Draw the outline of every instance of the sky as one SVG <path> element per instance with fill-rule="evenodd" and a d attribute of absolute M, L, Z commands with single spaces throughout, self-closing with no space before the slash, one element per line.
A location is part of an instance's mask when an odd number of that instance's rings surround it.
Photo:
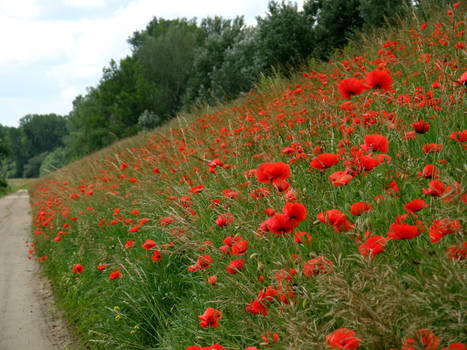
<path fill-rule="evenodd" d="M 42 114 L 53 113 L 65 115 L 71 111 L 74 98 L 80 94 L 86 94 L 86 88 L 97 85 L 102 74 L 102 69 L 109 64 L 111 58 L 117 61 L 131 53 L 127 40 L 134 32 L 143 30 L 153 17 L 160 17 L 170 19 L 185 17 L 189 19 L 195 17 L 199 19 L 209 16 L 219 15 L 225 18 L 233 18 L 238 15 L 244 15 L 247 23 L 251 25 L 256 24 L 255 16 L 264 16 L 267 10 L 268 0 L 74 0 L 0 0 L 0 124 L 18 127 L 20 118 L 28 114 Z M 304 0 L 293 1 L 301 7 Z"/>

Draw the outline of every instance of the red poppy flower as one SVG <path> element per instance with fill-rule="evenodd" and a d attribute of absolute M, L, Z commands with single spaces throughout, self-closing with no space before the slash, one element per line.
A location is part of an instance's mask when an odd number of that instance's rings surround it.
<path fill-rule="evenodd" d="M 437 180 L 434 180 L 429 183 L 429 188 L 427 189 L 423 188 L 422 190 L 425 195 L 427 195 L 435 197 L 439 197 L 443 195 L 446 191 L 446 187 L 442 182 Z"/>
<path fill-rule="evenodd" d="M 256 176 L 258 181 L 264 183 L 268 183 L 271 181 L 287 180 L 290 176 L 290 168 L 288 164 L 281 162 L 276 163 L 264 163 L 257 168 Z"/>
<path fill-rule="evenodd" d="M 454 141 L 462 142 L 466 142 L 467 140 L 467 130 L 462 130 L 464 131 L 454 132 L 452 133 L 449 138 Z"/>
<path fill-rule="evenodd" d="M 433 225 L 429 229 L 429 237 L 431 242 L 434 243 L 438 242 L 443 236 L 454 233 L 460 230 L 462 226 L 461 225 L 459 220 L 454 220 L 447 218 L 439 220 L 434 220 Z"/>
<path fill-rule="evenodd" d="M 191 187 L 191 192 L 195 194 L 202 192 L 204 188 L 204 186 L 205 185 L 201 184 L 193 187 Z"/>
<path fill-rule="evenodd" d="M 379 151 L 383 153 L 387 153 L 389 151 L 387 138 L 385 136 L 376 134 L 371 134 L 373 135 L 368 135 L 364 137 L 364 147 L 361 147 L 365 150 Z"/>
<path fill-rule="evenodd" d="M 100 264 L 102 265 L 98 265 L 97 268 L 97 269 L 101 271 L 106 269 L 106 265 Z"/>
<path fill-rule="evenodd" d="M 324 153 L 317 156 L 317 157 L 312 160 L 310 164 L 312 168 L 321 170 L 326 169 L 332 166 L 337 164 L 339 161 L 339 157 L 334 154 L 328 153 Z"/>
<path fill-rule="evenodd" d="M 357 203 L 353 203 L 351 209 L 351 214 L 355 216 L 359 216 L 363 213 L 372 209 L 372 205 L 365 202 L 355 202 Z"/>
<path fill-rule="evenodd" d="M 269 196 L 270 191 L 268 188 L 264 187 L 263 188 L 257 189 L 251 192 L 250 195 L 251 196 L 253 200 L 258 200 Z"/>
<path fill-rule="evenodd" d="M 404 135 L 403 140 L 412 140 L 416 139 L 416 132 L 414 131 L 406 131 Z"/>
<path fill-rule="evenodd" d="M 274 216 L 266 220 L 266 228 L 275 233 L 278 238 L 282 233 L 284 235 L 291 232 L 294 228 L 293 223 L 289 216 L 286 215 L 281 213 L 276 213 Z"/>
<path fill-rule="evenodd" d="M 422 120 L 419 120 L 419 121 L 412 123 L 412 126 L 416 132 L 417 133 L 423 134 L 429 131 L 430 125 Z"/>
<path fill-rule="evenodd" d="M 361 156 L 359 159 L 360 164 L 363 169 L 368 172 L 372 170 L 377 166 L 380 164 L 379 160 L 370 156 Z"/>
<path fill-rule="evenodd" d="M 209 307 L 205 310 L 205 311 L 203 315 L 198 316 L 199 320 L 200 318 L 200 323 L 201 327 L 206 328 L 209 326 L 216 328 L 217 328 L 219 324 L 219 320 L 220 320 L 222 316 L 222 312 L 213 308 Z"/>
<path fill-rule="evenodd" d="M 208 279 L 208 284 L 209 284 L 214 287 L 215 287 L 215 286 L 217 282 L 217 276 L 215 275 L 211 275 L 213 276 L 209 276 Z"/>
<path fill-rule="evenodd" d="M 245 253 L 248 248 L 248 242 L 240 237 L 235 237 L 238 238 L 232 246 L 231 249 L 232 255 L 240 256 L 241 255 L 245 254 Z"/>
<path fill-rule="evenodd" d="M 447 248 L 446 253 L 449 258 L 455 260 L 462 260 L 466 258 L 467 256 L 467 241 L 464 241 L 464 245 L 462 246 L 451 246 Z"/>
<path fill-rule="evenodd" d="M 289 217 L 295 227 L 306 218 L 306 207 L 302 204 L 295 202 L 293 203 L 287 202 L 284 206 L 282 210 L 285 215 Z"/>
<path fill-rule="evenodd" d="M 213 259 L 208 255 L 201 255 L 197 260 L 198 261 L 187 269 L 191 272 L 193 272 L 201 270 L 205 270 L 209 269 L 213 261 Z"/>
<path fill-rule="evenodd" d="M 149 250 L 155 247 L 157 243 L 152 240 L 146 240 L 145 243 L 143 243 L 142 247 L 147 250 Z"/>
<path fill-rule="evenodd" d="M 452 343 L 448 347 L 444 347 L 440 350 L 467 350 L 467 344 L 463 343 Z"/>
<path fill-rule="evenodd" d="M 331 334 L 326 337 L 326 344 L 334 348 L 339 349 L 345 349 L 352 350 L 357 349 L 361 342 L 361 339 L 355 336 L 357 334 L 349 329 L 345 328 L 339 328 Z"/>
<path fill-rule="evenodd" d="M 232 214 L 227 213 L 225 214 L 219 215 L 219 216 L 216 220 L 216 224 L 220 227 L 222 227 L 230 225 L 233 221 L 234 218 Z"/>
<path fill-rule="evenodd" d="M 308 232 L 304 232 L 296 231 L 294 233 L 295 238 L 295 242 L 299 244 L 311 244 L 311 236 Z"/>
<path fill-rule="evenodd" d="M 442 145 L 438 144 L 430 143 L 428 144 L 424 144 L 422 147 L 422 149 L 425 154 L 432 153 L 436 153 L 442 150 Z"/>
<path fill-rule="evenodd" d="M 110 272 L 109 279 L 110 280 L 115 280 L 116 278 L 120 278 L 122 275 L 120 271 L 115 271 L 111 273 Z"/>
<path fill-rule="evenodd" d="M 222 191 L 222 192 L 225 197 L 229 199 L 238 199 L 238 192 L 234 191 L 233 191 L 230 189 L 226 189 Z"/>
<path fill-rule="evenodd" d="M 355 78 L 346 78 L 348 79 L 343 79 L 339 84 L 337 89 L 341 96 L 345 99 L 350 99 L 352 96 L 361 94 L 364 90 L 365 86 L 363 82 Z"/>
<path fill-rule="evenodd" d="M 128 240 L 125 245 L 125 248 L 129 248 L 133 247 L 133 246 L 135 242 L 136 241 Z"/>
<path fill-rule="evenodd" d="M 239 236 L 234 237 L 230 236 L 229 236 L 224 239 L 224 245 L 219 248 L 225 255 L 233 254 L 234 255 L 243 255 L 246 251 L 248 247 L 248 242 Z"/>
<path fill-rule="evenodd" d="M 335 172 L 329 176 L 329 178 L 334 186 L 339 187 L 347 185 L 353 178 L 353 176 L 349 174 L 348 174 L 344 171 L 337 171 Z"/>
<path fill-rule="evenodd" d="M 321 256 L 319 256 L 306 262 L 305 262 L 303 270 L 303 272 L 306 277 L 310 277 L 317 274 L 322 273 L 328 273 L 332 269 L 333 265 L 329 260 Z"/>
<path fill-rule="evenodd" d="M 365 81 L 369 88 L 376 89 L 390 90 L 392 87 L 393 80 L 391 76 L 389 71 L 385 69 L 380 69 L 378 68 L 368 73 L 365 78 Z"/>
<path fill-rule="evenodd" d="M 205 347 L 193 346 L 189 346 L 185 349 L 188 350 L 226 350 L 224 347 L 218 344 L 213 344 L 213 345 Z"/>
<path fill-rule="evenodd" d="M 154 262 L 162 260 L 161 259 L 161 254 L 159 250 L 155 250 L 154 249 L 153 254 L 151 258 Z"/>
<path fill-rule="evenodd" d="M 171 223 L 175 221 L 175 218 L 168 216 L 170 217 L 165 217 L 160 219 L 161 226 L 166 226 L 166 225 Z"/>
<path fill-rule="evenodd" d="M 424 168 L 421 173 L 419 172 L 418 171 L 418 176 L 421 177 L 434 179 L 438 179 L 440 175 L 440 170 L 432 164 L 427 164 Z"/>
<path fill-rule="evenodd" d="M 380 253 L 384 250 L 389 239 L 381 236 L 372 236 L 374 237 L 369 237 L 359 248 L 360 253 L 364 256 L 368 256 L 372 258 L 376 255 Z"/>
<path fill-rule="evenodd" d="M 246 312 L 251 313 L 254 315 L 256 315 L 260 313 L 264 315 L 265 316 L 267 316 L 267 309 L 262 301 L 262 300 L 255 299 L 253 302 L 247 304 L 246 309 L 245 307 Z"/>
<path fill-rule="evenodd" d="M 424 208 L 429 206 L 424 200 L 420 199 L 416 199 L 406 204 L 404 207 L 407 212 L 412 213 L 412 214 L 421 210 Z"/>
<path fill-rule="evenodd" d="M 269 331 L 267 331 L 265 335 L 262 334 L 261 336 L 265 343 L 270 343 L 271 341 L 276 344 L 279 339 L 279 335 L 274 332 L 273 331 L 272 338 L 271 340 L 270 337 L 271 335 Z"/>
<path fill-rule="evenodd" d="M 84 269 L 82 265 L 80 264 L 75 264 L 74 266 L 73 264 L 73 269 L 74 273 L 79 274 L 81 274 L 82 273 Z"/>
<path fill-rule="evenodd" d="M 419 341 L 413 338 L 406 338 L 402 346 L 401 350 L 414 350 L 418 349 L 417 343 L 418 344 L 420 340 L 426 350 L 436 350 L 441 340 L 432 332 L 426 329 L 421 329 L 417 331 L 417 337 Z"/>
<path fill-rule="evenodd" d="M 276 189 L 278 192 L 282 192 L 287 191 L 290 186 L 289 182 L 285 180 L 277 179 L 276 179 L 272 181 L 273 185 Z"/>
<path fill-rule="evenodd" d="M 327 225 L 332 226 L 339 234 L 343 230 L 348 231 L 353 229 L 354 225 L 347 221 L 347 218 L 345 214 L 341 212 L 337 209 L 333 209 L 317 214 L 317 218 L 323 223 Z"/>
<path fill-rule="evenodd" d="M 415 225 L 411 225 L 404 223 L 400 224 L 396 223 L 390 225 L 389 231 L 387 234 L 390 238 L 398 240 L 407 239 L 411 239 L 419 235 L 420 234 L 418 228 L 419 227 Z"/>
<path fill-rule="evenodd" d="M 243 259 L 238 259 L 229 263 L 226 268 L 227 272 L 228 272 L 231 274 L 235 274 L 240 270 L 241 270 L 245 262 L 245 260 Z"/>
<path fill-rule="evenodd" d="M 466 84 L 467 86 L 467 72 L 464 72 L 458 80 L 459 83 L 465 86 Z"/>

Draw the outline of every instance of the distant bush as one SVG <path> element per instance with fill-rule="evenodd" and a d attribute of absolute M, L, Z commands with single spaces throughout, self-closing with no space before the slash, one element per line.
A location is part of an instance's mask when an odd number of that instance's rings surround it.
<path fill-rule="evenodd" d="M 31 158 L 29 160 L 25 165 L 23 171 L 23 177 L 26 178 L 31 178 L 38 177 L 39 175 L 39 171 L 42 163 L 47 156 L 49 152 L 44 152 Z"/>
<path fill-rule="evenodd" d="M 42 162 L 40 166 L 39 173 L 40 176 L 43 176 L 55 170 L 64 166 L 69 163 L 69 158 L 68 153 L 65 148 L 59 147 L 52 152 L 48 154 Z"/>
<path fill-rule="evenodd" d="M 153 112 L 151 111 L 146 110 L 139 116 L 137 125 L 139 131 L 149 130 L 153 129 L 158 126 L 162 123 L 162 118 Z"/>

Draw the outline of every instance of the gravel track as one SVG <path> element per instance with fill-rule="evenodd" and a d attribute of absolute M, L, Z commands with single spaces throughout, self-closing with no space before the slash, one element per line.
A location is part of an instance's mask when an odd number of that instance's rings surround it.
<path fill-rule="evenodd" d="M 28 260 L 28 249 L 25 242 L 31 240 L 31 218 L 28 194 L 26 190 L 21 190 L 16 193 L 0 199 L 0 350 L 43 350 L 70 349 L 69 345 L 71 340 L 63 323 L 57 315 L 57 311 L 52 305 L 52 296 L 47 280 L 40 277 L 39 265 L 36 259 Z"/>

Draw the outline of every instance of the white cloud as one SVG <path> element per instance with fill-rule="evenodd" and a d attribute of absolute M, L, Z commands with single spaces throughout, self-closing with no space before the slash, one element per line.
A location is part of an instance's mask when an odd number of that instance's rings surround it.
<path fill-rule="evenodd" d="M 69 6 L 77 8 L 85 8 L 98 9 L 105 8 L 106 6 L 106 0 L 61 0 L 61 3 L 66 6 Z"/>
<path fill-rule="evenodd" d="M 0 0 L 0 14 L 9 18 L 22 19 L 31 19 L 36 18 L 42 13 L 42 8 L 39 3 L 39 0 Z"/>

